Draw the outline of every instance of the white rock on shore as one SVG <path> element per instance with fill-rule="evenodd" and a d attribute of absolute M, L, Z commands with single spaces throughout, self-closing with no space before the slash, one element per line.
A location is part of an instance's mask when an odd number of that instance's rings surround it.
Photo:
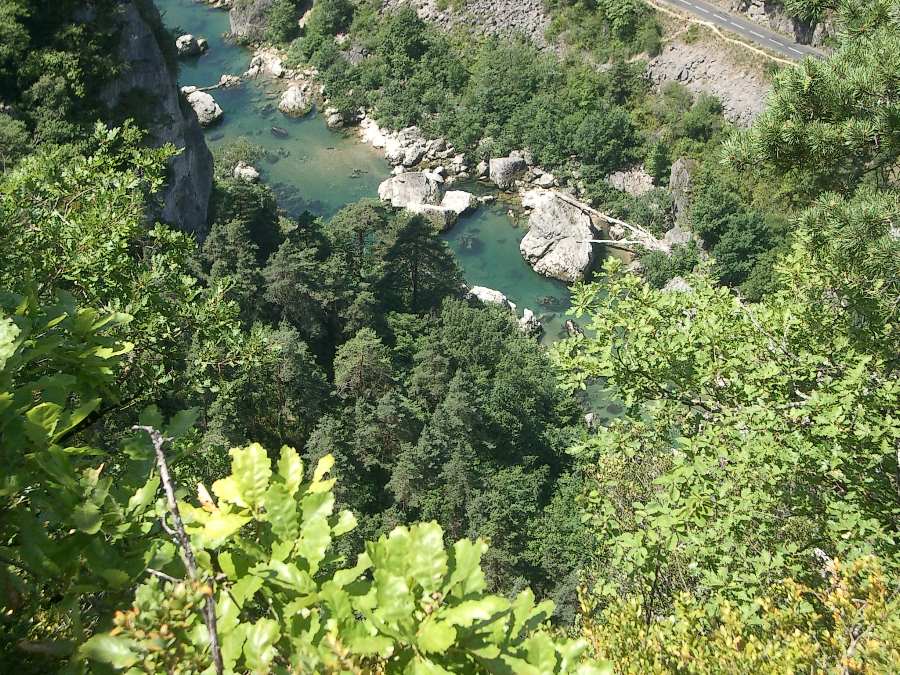
<path fill-rule="evenodd" d="M 492 158 L 489 163 L 489 177 L 500 189 L 505 190 L 509 189 L 514 186 L 516 177 L 523 173 L 528 168 L 525 159 L 521 157 L 510 156 L 502 158 Z"/>
<path fill-rule="evenodd" d="M 306 95 L 299 85 L 293 83 L 282 95 L 278 105 L 279 111 L 288 116 L 293 117 L 303 117 L 311 111 L 313 104 L 311 98 Z"/>
<path fill-rule="evenodd" d="M 229 88 L 233 87 L 238 86 L 243 82 L 240 76 L 229 74 L 224 74 L 219 78 L 218 86 L 222 88 Z"/>
<path fill-rule="evenodd" d="M 506 295 L 497 290 L 480 286 L 474 286 L 468 292 L 466 297 L 470 299 L 474 298 L 485 304 L 496 304 L 515 312 L 516 306 L 514 303 L 510 302 Z"/>
<path fill-rule="evenodd" d="M 405 208 L 415 204 L 427 204 L 439 206 L 444 195 L 444 182 L 441 177 L 429 172 L 404 172 L 387 179 L 380 184 L 378 190 L 379 198 L 383 201 L 389 201 L 394 207 Z"/>
<path fill-rule="evenodd" d="M 442 200 L 441 205 L 454 211 L 458 215 L 462 215 L 478 207 L 479 202 L 477 197 L 469 192 L 457 190 L 452 190 L 446 192 Z"/>

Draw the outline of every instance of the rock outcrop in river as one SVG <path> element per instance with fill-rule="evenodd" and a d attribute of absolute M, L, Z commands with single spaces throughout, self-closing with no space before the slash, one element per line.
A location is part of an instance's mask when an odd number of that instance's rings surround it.
<path fill-rule="evenodd" d="M 196 116 L 185 100 L 180 96 L 174 72 L 169 68 L 157 36 L 164 34 L 154 28 L 161 26 L 159 14 L 152 3 L 125 1 L 117 9 L 121 30 L 118 57 L 126 66 L 103 87 L 100 96 L 111 111 L 123 112 L 131 101 L 150 98 L 155 104 L 137 111 L 148 133 L 148 141 L 155 146 L 171 144 L 182 151 L 170 160 L 166 186 L 161 195 L 161 207 L 158 218 L 182 230 L 204 236 L 207 225 L 207 210 L 212 187 L 213 161 Z"/>
<path fill-rule="evenodd" d="M 378 190 L 379 198 L 397 208 L 404 208 L 411 212 L 425 216 L 443 230 L 447 230 L 455 224 L 459 216 L 477 206 L 478 200 L 474 195 L 463 191 L 453 191 L 445 192 L 445 181 L 439 174 L 425 171 L 401 172 L 381 183 Z"/>
<path fill-rule="evenodd" d="M 184 95 L 187 102 L 193 109 L 196 115 L 199 124 L 203 127 L 211 126 L 219 121 L 223 117 L 224 112 L 212 96 L 206 92 L 200 90 L 193 86 L 181 87 L 181 93 Z"/>
<path fill-rule="evenodd" d="M 378 191 L 379 197 L 384 201 L 389 201 L 394 207 L 405 208 L 415 204 L 428 204 L 435 205 L 440 204 L 444 194 L 443 179 L 438 175 L 426 172 L 406 172 L 393 176 L 380 184 Z"/>
<path fill-rule="evenodd" d="M 589 211 L 581 208 L 571 198 L 566 199 L 554 191 L 538 189 L 526 192 L 522 199 L 522 206 L 532 209 L 529 219 L 529 230 L 520 244 L 520 251 L 527 262 L 540 274 L 571 283 L 585 278 L 594 261 L 593 246 L 590 242 L 602 228 Z"/>

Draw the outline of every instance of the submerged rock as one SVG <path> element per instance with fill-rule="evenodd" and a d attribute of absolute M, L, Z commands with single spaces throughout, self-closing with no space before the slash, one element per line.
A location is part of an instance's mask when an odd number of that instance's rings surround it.
<path fill-rule="evenodd" d="M 527 165 L 523 157 L 519 157 L 512 156 L 508 157 L 491 159 L 489 165 L 489 177 L 499 188 L 505 190 L 513 187 L 515 178 L 527 169 Z"/>
<path fill-rule="evenodd" d="M 222 109 L 211 95 L 206 92 L 200 91 L 195 87 L 188 86 L 181 89 L 182 93 L 185 94 L 187 101 L 195 111 L 198 120 L 201 126 L 207 127 L 213 125 L 221 119 L 224 113 Z"/>
<path fill-rule="evenodd" d="M 291 85 L 281 96 L 278 106 L 279 111 L 288 116 L 295 117 L 303 117 L 311 111 L 313 103 L 311 99 L 302 90 L 299 85 Z"/>
<path fill-rule="evenodd" d="M 384 201 L 389 201 L 394 207 L 403 208 L 415 204 L 422 204 L 439 205 L 444 195 L 444 189 L 443 180 L 435 174 L 427 172 L 404 172 L 385 180 L 379 185 L 378 192 L 379 198 Z"/>
<path fill-rule="evenodd" d="M 541 190 L 531 190 L 523 196 L 522 205 L 532 210 L 529 220 L 529 230 L 520 245 L 520 251 L 525 259 L 539 274 L 569 282 L 583 279 L 595 259 L 591 242 L 597 230 L 590 213 L 553 191 Z"/>

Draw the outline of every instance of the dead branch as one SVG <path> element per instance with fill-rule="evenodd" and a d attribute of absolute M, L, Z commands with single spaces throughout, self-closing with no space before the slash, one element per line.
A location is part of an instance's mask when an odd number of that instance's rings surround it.
<path fill-rule="evenodd" d="M 175 495 L 174 487 L 169 471 L 163 447 L 167 440 L 159 431 L 151 426 L 136 426 L 131 427 L 136 431 L 143 431 L 148 434 L 155 450 L 160 477 L 166 496 L 168 510 L 172 517 L 174 525 L 174 534 L 183 555 L 189 576 L 194 581 L 199 581 L 199 571 L 190 541 L 185 529 Z M 204 618 L 208 631 L 215 670 L 218 675 L 222 675 L 224 669 L 216 622 L 216 609 L 214 591 L 206 595 L 204 610 Z M 215 583 L 211 579 L 209 584 Z"/>

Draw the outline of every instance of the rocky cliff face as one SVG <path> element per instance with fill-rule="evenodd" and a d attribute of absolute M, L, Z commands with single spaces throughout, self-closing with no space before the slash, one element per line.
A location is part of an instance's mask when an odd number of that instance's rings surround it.
<path fill-rule="evenodd" d="M 382 8 L 392 10 L 407 6 L 414 8 L 421 18 L 446 28 L 463 27 L 484 35 L 523 35 L 542 48 L 549 47 L 544 35 L 550 23 L 550 17 L 544 8 L 544 0 L 467 0 L 456 10 L 453 3 L 442 3 L 437 0 L 382 0 Z"/>
<path fill-rule="evenodd" d="M 267 26 L 267 15 L 275 0 L 233 0 L 229 14 L 231 31 L 232 36 L 246 42 L 251 42 L 263 39 Z"/>
<path fill-rule="evenodd" d="M 714 43 L 698 43 L 686 44 L 675 39 L 666 44 L 658 56 L 648 62 L 647 75 L 653 83 L 660 86 L 669 81 L 679 82 L 695 94 L 708 93 L 722 100 L 725 117 L 741 126 L 748 126 L 764 110 L 767 97 L 771 89 L 771 84 L 758 69 L 743 65 L 726 51 L 718 49 Z"/>
<path fill-rule="evenodd" d="M 752 20 L 780 33 L 793 37 L 799 43 L 819 47 L 823 46 L 826 40 L 834 32 L 830 20 L 817 23 L 803 20 L 789 15 L 779 0 L 713 0 L 717 4 L 730 11 L 742 14 Z"/>
<path fill-rule="evenodd" d="M 180 96 L 175 75 L 167 62 L 156 28 L 160 25 L 159 14 L 152 2 L 128 0 L 118 7 L 121 28 L 119 54 L 123 67 L 121 72 L 107 84 L 101 94 L 102 100 L 117 117 L 133 113 L 148 131 L 151 144 L 157 147 L 171 143 L 182 152 L 170 161 L 167 185 L 160 197 L 161 206 L 157 216 L 160 220 L 201 237 L 206 234 L 208 205 L 212 187 L 213 161 L 196 116 L 191 107 Z"/>

